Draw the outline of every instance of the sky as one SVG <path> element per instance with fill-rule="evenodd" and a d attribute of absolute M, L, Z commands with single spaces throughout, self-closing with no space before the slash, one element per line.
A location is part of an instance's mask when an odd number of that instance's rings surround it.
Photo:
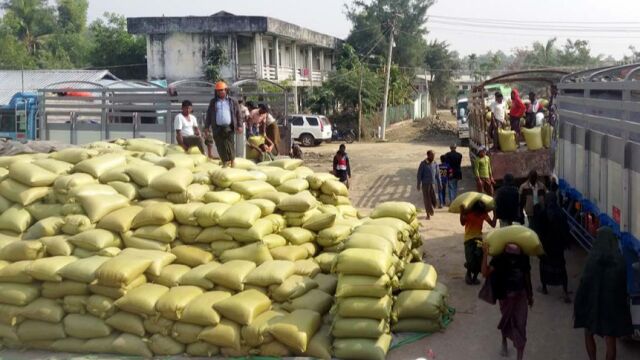
<path fill-rule="evenodd" d="M 453 49 L 464 55 L 501 50 L 509 54 L 513 49 L 530 46 L 532 42 L 537 40 L 545 42 L 552 37 L 557 37 L 560 45 L 568 38 L 589 40 L 593 53 L 618 58 L 630 53 L 628 45 L 635 45 L 640 49 L 640 22 L 637 16 L 640 12 L 640 0 L 522 0 L 515 2 L 500 0 L 437 0 L 436 4 L 429 9 L 428 14 L 433 16 L 427 21 L 428 39 L 446 40 Z M 89 20 L 94 20 L 107 11 L 122 14 L 128 17 L 161 16 L 207 16 L 222 10 L 239 15 L 252 15 L 273 17 L 344 39 L 348 34 L 351 26 L 345 15 L 344 6 L 350 0 L 240 0 L 232 1 L 210 0 L 89 0 Z M 514 25 L 518 30 L 505 25 L 506 21 Z M 486 24 L 478 27 L 478 18 Z M 593 32 L 593 29 L 610 30 Z"/>

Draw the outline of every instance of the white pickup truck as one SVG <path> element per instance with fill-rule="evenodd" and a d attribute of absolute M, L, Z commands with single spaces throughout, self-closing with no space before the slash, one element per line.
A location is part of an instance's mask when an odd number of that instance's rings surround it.
<path fill-rule="evenodd" d="M 458 137 L 461 142 L 465 142 L 468 141 L 469 137 L 468 109 L 468 98 L 460 98 L 457 103 L 456 110 L 456 114 L 458 130 Z"/>

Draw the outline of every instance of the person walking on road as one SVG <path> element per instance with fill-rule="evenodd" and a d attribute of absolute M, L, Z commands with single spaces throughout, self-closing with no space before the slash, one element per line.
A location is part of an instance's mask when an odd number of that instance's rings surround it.
<path fill-rule="evenodd" d="M 495 213 L 501 227 L 512 226 L 514 222 L 521 222 L 522 212 L 519 202 L 519 191 L 515 184 L 513 175 L 509 174 L 505 174 L 503 181 L 503 185 L 496 191 L 495 198 L 496 208 Z"/>
<path fill-rule="evenodd" d="M 532 227 L 534 212 L 534 206 L 540 202 L 543 202 L 546 191 L 546 188 L 543 183 L 539 181 L 537 171 L 531 170 L 526 181 L 519 187 L 520 199 L 520 205 L 526 214 L 529 227 Z"/>
<path fill-rule="evenodd" d="M 460 224 L 465 227 L 464 241 L 466 274 L 465 281 L 468 285 L 475 285 L 479 284 L 478 275 L 481 271 L 482 251 L 482 246 L 483 240 L 482 235 L 484 222 L 487 222 L 490 226 L 495 228 L 496 224 L 495 211 L 493 218 L 490 218 L 486 209 L 486 205 L 481 201 L 476 201 L 469 210 L 462 206 L 460 213 Z"/>
<path fill-rule="evenodd" d="M 568 279 L 564 254 L 565 249 L 567 248 L 570 235 L 567 220 L 559 205 L 557 196 L 554 192 L 550 192 L 545 195 L 544 203 L 538 203 L 534 208 L 534 214 L 533 227 L 541 241 L 544 250 L 544 254 L 540 256 L 539 271 L 540 269 L 540 278 L 542 285 L 539 291 L 544 295 L 548 294 L 548 286 L 563 286 L 564 298 L 565 303 L 571 303 L 568 290 Z"/>
<path fill-rule="evenodd" d="M 426 213 L 426 219 L 429 220 L 434 214 L 434 209 L 437 205 L 437 194 L 442 187 L 440 180 L 438 167 L 435 161 L 435 154 L 432 150 L 428 150 L 426 159 L 420 163 L 417 174 L 417 190 L 422 191 L 424 204 Z"/>
<path fill-rule="evenodd" d="M 494 193 L 493 185 L 495 184 L 492 173 L 490 157 L 486 153 L 486 148 L 481 146 L 478 152 L 478 156 L 475 160 L 473 168 L 475 179 L 476 179 L 477 189 L 478 192 L 482 192 L 493 197 Z"/>
<path fill-rule="evenodd" d="M 457 146 L 455 143 L 450 146 L 450 151 L 445 156 L 447 164 L 451 167 L 452 175 L 449 179 L 448 186 L 449 199 L 452 201 L 457 197 L 458 187 L 458 182 L 462 179 L 462 175 L 461 164 L 463 156 L 456 151 Z"/>
<path fill-rule="evenodd" d="M 192 103 L 188 100 L 183 100 L 181 108 L 181 113 L 176 116 L 174 122 L 174 128 L 176 132 L 176 142 L 186 151 L 193 146 L 197 146 L 203 155 L 205 153 L 203 141 L 200 133 L 196 117 L 192 113 Z"/>
<path fill-rule="evenodd" d="M 616 234 L 608 227 L 601 227 L 598 231 L 592 248 L 587 259 L 576 294 L 574 306 L 574 328 L 585 328 L 585 345 L 589 360 L 595 360 L 597 350 L 594 335 L 605 337 L 606 349 L 606 360 L 616 360 L 616 338 L 632 335 L 633 331 L 627 288 L 627 275 L 624 258 L 620 251 Z"/>
<path fill-rule="evenodd" d="M 485 243 L 482 259 L 482 273 L 485 278 L 489 279 L 494 297 L 498 300 L 502 317 L 498 325 L 502 335 L 502 347 L 501 356 L 508 357 L 508 348 L 507 339 L 511 340 L 517 351 L 517 359 L 522 360 L 527 339 L 526 332 L 528 313 L 528 307 L 532 307 L 534 302 L 531 281 L 531 267 L 529 257 L 523 254 L 521 248 L 514 244 L 508 244 L 502 254 L 495 256 L 488 264 L 488 245 Z"/>
<path fill-rule="evenodd" d="M 351 172 L 350 161 L 348 156 L 346 152 L 346 147 L 343 143 L 339 147 L 339 149 L 335 155 L 333 161 L 333 172 L 336 177 L 349 188 L 349 181 L 351 177 Z"/>
<path fill-rule="evenodd" d="M 452 169 L 448 164 L 446 160 L 446 156 L 442 155 L 440 158 L 441 162 L 438 166 L 439 170 L 439 174 L 441 185 L 440 191 L 438 192 L 439 200 L 439 209 L 447 205 L 446 197 L 449 179 L 452 177 Z M 449 202 L 454 201 L 450 197 Z"/>
<path fill-rule="evenodd" d="M 244 125 L 240 107 L 237 101 L 229 97 L 227 84 L 222 81 L 218 81 L 215 86 L 216 96 L 211 100 L 206 114 L 205 129 L 207 133 L 211 131 L 219 155 L 224 167 L 234 166 L 235 158 L 235 136 L 234 131 L 239 134 L 242 134 Z"/>

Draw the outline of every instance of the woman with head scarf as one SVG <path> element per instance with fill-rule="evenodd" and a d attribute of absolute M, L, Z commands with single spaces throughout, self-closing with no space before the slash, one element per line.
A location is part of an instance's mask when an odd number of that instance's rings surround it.
<path fill-rule="evenodd" d="M 517 89 L 513 89 L 511 93 L 511 98 L 512 102 L 509 114 L 510 118 L 510 122 L 511 130 L 516 131 L 516 143 L 519 143 L 520 131 L 520 120 L 525 114 L 526 108 L 523 102 L 520 97 L 519 93 Z"/>
<path fill-rule="evenodd" d="M 553 192 L 548 192 L 544 198 L 544 203 L 538 203 L 534 208 L 533 227 L 541 241 L 544 251 L 544 255 L 540 256 L 540 278 L 542 285 L 539 291 L 543 294 L 548 294 L 547 286 L 557 286 L 562 285 L 564 293 L 564 299 L 565 303 L 570 303 L 571 299 L 568 292 L 568 279 L 564 252 L 568 245 L 569 234 L 569 230 L 566 217 L 559 205 L 557 195 Z"/>
<path fill-rule="evenodd" d="M 508 244 L 502 254 L 493 257 L 490 263 L 487 263 L 488 253 L 488 244 L 485 243 L 482 264 L 482 275 L 490 282 L 494 298 L 499 301 L 500 311 L 502 316 L 498 326 L 502 334 L 502 356 L 508 356 L 507 338 L 511 340 L 517 351 L 517 359 L 522 360 L 526 343 L 526 329 L 528 314 L 528 307 L 533 307 L 533 297 L 530 272 L 531 268 L 528 256 L 523 254 L 521 248 L 514 244 Z"/>
<path fill-rule="evenodd" d="M 629 298 L 626 287 L 626 274 L 625 261 L 619 247 L 617 237 L 611 228 L 603 227 L 598 230 L 597 236 L 588 257 L 576 295 L 574 307 L 574 328 L 584 328 L 586 349 L 590 360 L 596 360 L 596 346 L 594 335 L 604 337 L 606 342 L 606 360 L 612 360 L 616 358 L 616 338 L 632 335 L 633 331 L 630 312 Z"/>

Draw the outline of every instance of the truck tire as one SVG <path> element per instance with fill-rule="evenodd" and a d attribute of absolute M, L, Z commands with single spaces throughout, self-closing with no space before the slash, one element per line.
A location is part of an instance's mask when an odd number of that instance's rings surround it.
<path fill-rule="evenodd" d="M 349 144 L 352 144 L 355 140 L 355 136 L 353 134 L 349 133 L 347 133 L 344 138 L 345 142 Z"/>
<path fill-rule="evenodd" d="M 310 147 L 315 145 L 315 138 L 310 134 L 304 134 L 300 136 L 300 141 L 303 147 Z"/>

